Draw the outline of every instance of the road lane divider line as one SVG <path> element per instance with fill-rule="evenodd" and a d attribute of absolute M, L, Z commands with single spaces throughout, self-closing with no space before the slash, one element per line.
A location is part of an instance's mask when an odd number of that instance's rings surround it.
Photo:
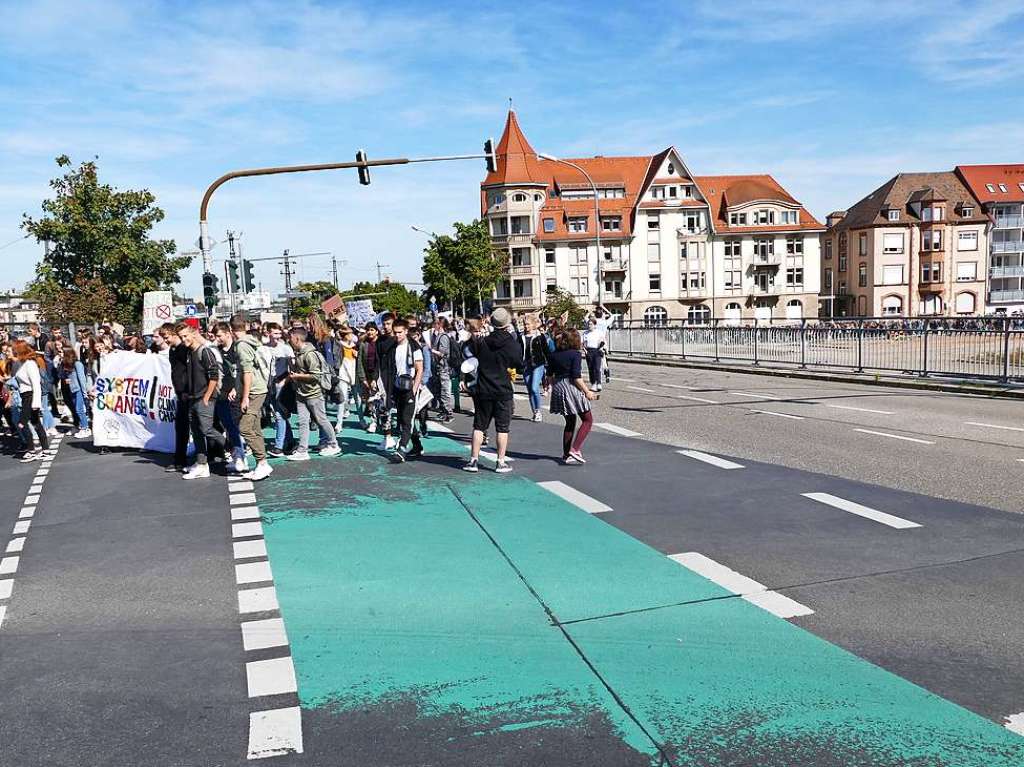
<path fill-rule="evenodd" d="M 229 495 L 229 502 L 231 506 L 251 505 L 257 503 L 255 493 L 251 492 L 246 493 L 233 493 Z"/>
<path fill-rule="evenodd" d="M 687 552 L 668 556 L 672 560 L 749 602 L 781 618 L 785 619 L 814 614 L 813 610 L 777 592 L 769 590 L 766 586 L 729 568 L 728 567 L 697 552 Z"/>
<path fill-rule="evenodd" d="M 29 529 L 31 524 L 31 520 L 20 520 L 15 523 L 12 534 L 16 535 L 21 534 L 27 533 Z"/>
<path fill-rule="evenodd" d="M 303 754 L 303 744 L 300 706 L 292 706 L 284 708 L 252 712 L 250 716 L 250 725 L 247 758 L 251 760 L 286 755 L 296 753 Z"/>
<path fill-rule="evenodd" d="M 683 385 L 668 383 L 663 383 L 659 385 L 666 387 L 676 389 L 685 390 L 689 391 L 694 389 L 694 387 Z"/>
<path fill-rule="evenodd" d="M 1005 717 L 1005 727 L 1019 735 L 1024 736 L 1024 712 L 1023 712 Z"/>
<path fill-rule="evenodd" d="M 236 481 L 228 484 L 229 493 L 241 492 L 254 490 L 254 485 L 252 481 Z"/>
<path fill-rule="evenodd" d="M 618 382 L 633 383 L 637 383 L 639 379 L 635 379 L 615 376 L 611 381 Z"/>
<path fill-rule="evenodd" d="M 248 651 L 278 647 L 287 647 L 289 643 L 286 634 L 283 620 L 279 618 L 269 618 L 242 622 L 241 627 L 243 642 L 243 650 Z"/>
<path fill-rule="evenodd" d="M 18 568 L 20 560 L 20 556 L 4 556 L 0 561 L 0 575 L 7 575 L 14 574 Z"/>
<path fill-rule="evenodd" d="M 896 529 L 906 529 L 923 527 L 921 524 L 868 507 L 827 493 L 813 492 L 801 494 L 804 497 L 858 516 L 875 521 Z"/>
<path fill-rule="evenodd" d="M 260 514 L 258 506 L 247 506 L 243 507 L 236 507 L 231 509 L 231 518 L 232 522 L 239 521 L 251 520 L 260 518 Z"/>
<path fill-rule="evenodd" d="M 558 496 L 588 513 L 593 514 L 608 512 L 613 510 L 610 506 L 560 481 L 541 481 L 537 485 Z"/>
<path fill-rule="evenodd" d="M 906 441 L 922 444 L 935 445 L 935 441 L 924 440 L 917 438 L 908 437 L 901 435 L 859 428 L 854 429 L 854 431 L 862 433 L 885 437 Z"/>
<path fill-rule="evenodd" d="M 890 415 L 894 415 L 894 412 L 874 409 L 851 406 L 832 404 L 827 404 L 826 402 L 825 406 L 830 408 L 839 409 L 877 414 Z"/>
<path fill-rule="evenodd" d="M 627 386 L 626 389 L 633 391 L 647 393 L 658 393 L 653 389 L 637 386 Z"/>
<path fill-rule="evenodd" d="M 743 465 L 709 454 L 700 451 L 690 450 L 676 450 L 677 453 L 720 468 L 729 470 L 734 469 L 743 469 Z"/>
<path fill-rule="evenodd" d="M 249 589 L 242 589 L 238 593 L 239 612 L 242 614 L 277 611 L 279 607 L 275 586 L 268 586 Z"/>
<path fill-rule="evenodd" d="M 593 425 L 604 430 L 621 436 L 630 437 L 641 437 L 643 434 L 606 422 L 595 422 Z"/>
<path fill-rule="evenodd" d="M 291 655 L 282 657 L 256 661 L 250 661 L 246 663 L 247 688 L 249 697 L 257 697 L 293 693 L 297 693 L 297 684 Z"/>
<path fill-rule="evenodd" d="M 751 398 L 773 400 L 778 400 L 781 398 L 771 395 L 767 395 L 737 391 L 728 391 L 727 393 L 729 394 Z"/>
<path fill-rule="evenodd" d="M 671 395 L 676 399 L 686 400 L 704 403 L 709 404 L 722 404 L 715 400 L 689 395 Z"/>
<path fill-rule="evenodd" d="M 6 605 L 0 605 L 0 627 L 2 627 L 3 623 L 6 613 Z"/>
<path fill-rule="evenodd" d="M 984 427 L 1002 430 L 1024 432 L 1024 427 L 1017 427 L 993 424 L 981 422 L 965 422 L 966 425 Z"/>
<path fill-rule="evenodd" d="M 261 520 L 253 522 L 249 522 L 233 523 L 231 527 L 232 537 L 233 538 L 263 537 L 263 532 Z"/>
<path fill-rule="evenodd" d="M 9 578 L 0 580 L 0 599 L 8 599 L 11 597 L 13 589 L 13 578 Z"/>
<path fill-rule="evenodd" d="M 20 553 L 23 549 L 26 538 L 24 537 L 18 537 L 16 538 L 12 538 L 8 543 L 5 553 Z"/>
<path fill-rule="evenodd" d="M 748 412 L 754 413 L 773 416 L 786 418 L 794 420 L 804 420 L 804 417 L 795 415 L 781 413 L 772 411 L 756 409 L 752 409 Z"/>
<path fill-rule="evenodd" d="M 264 539 L 261 538 L 253 540 L 237 541 L 233 543 L 233 552 L 235 560 L 242 559 L 247 559 L 268 557 Z"/>
<path fill-rule="evenodd" d="M 273 581 L 273 575 L 268 561 L 258 561 L 258 562 L 235 564 L 236 582 L 239 585 Z"/>

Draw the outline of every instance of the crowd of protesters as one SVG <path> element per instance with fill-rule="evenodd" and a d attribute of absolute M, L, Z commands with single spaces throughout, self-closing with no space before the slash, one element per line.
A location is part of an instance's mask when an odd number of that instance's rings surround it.
<path fill-rule="evenodd" d="M 451 422 L 461 396 L 473 402 L 472 451 L 464 469 L 478 472 L 479 453 L 492 426 L 495 432 L 497 473 L 512 471 L 505 457 L 514 406 L 513 382 L 520 377 L 525 385 L 533 422 L 542 420 L 543 399 L 550 396 L 550 411 L 566 419 L 561 458 L 567 463 L 585 463 L 582 448 L 592 423 L 591 406 L 608 371 L 604 356 L 609 319 L 599 310 L 582 331 L 533 313 L 515 318 L 503 307 L 488 314 L 462 318 L 380 315 L 360 328 L 316 315 L 283 327 L 275 322 L 255 323 L 240 314 L 227 322 L 212 322 L 204 331 L 194 323 L 164 323 L 152 337 L 127 333 L 114 324 L 79 330 L 71 342 L 56 325 L 46 334 L 36 323 L 14 340 L 0 330 L 0 376 L 6 436 L 18 441 L 22 461 L 42 460 L 60 423 L 71 425 L 77 438 L 91 437 L 90 415 L 94 384 L 108 354 L 122 352 L 167 355 L 177 402 L 174 457 L 167 469 L 191 480 L 211 476 L 211 462 L 253 480 L 263 480 L 274 472 L 269 458 L 309 461 L 311 432 L 315 427 L 318 455 L 329 457 L 341 454 L 340 432 L 350 416 L 360 428 L 379 437 L 384 453 L 396 464 L 422 456 L 430 411 L 437 423 Z M 264 438 L 264 427 L 272 428 L 273 437 Z"/>

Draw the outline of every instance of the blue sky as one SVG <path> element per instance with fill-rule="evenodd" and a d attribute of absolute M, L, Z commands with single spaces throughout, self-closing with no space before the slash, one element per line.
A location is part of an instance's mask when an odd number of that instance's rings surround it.
<path fill-rule="evenodd" d="M 18 237 L 22 212 L 37 212 L 61 152 L 79 160 L 98 155 L 103 179 L 122 188 L 150 187 L 167 214 L 156 235 L 177 240 L 180 251 L 195 247 L 199 200 L 207 184 L 226 170 L 243 167 L 350 160 L 359 147 L 375 157 L 475 153 L 488 135 L 499 136 L 510 96 L 533 147 L 558 155 L 648 154 L 673 143 L 696 174 L 770 172 L 816 215 L 848 206 L 896 172 L 948 169 L 959 163 L 1024 162 L 1024 2 L 751 2 L 696 1 L 648 6 L 604 1 L 556 4 L 263 2 L 0 2 L 0 246 Z M 378 259 L 394 279 L 417 281 L 424 239 L 410 225 L 440 232 L 477 214 L 481 161 L 375 170 L 371 187 L 358 186 L 354 173 L 337 172 L 231 182 L 216 194 L 210 209 L 211 234 L 219 241 L 228 227 L 241 232 L 249 258 L 331 249 L 343 260 L 342 282 L 372 277 Z M 20 289 L 31 276 L 41 248 L 28 239 L 1 250 L 0 290 Z M 267 289 L 280 290 L 279 266 L 260 263 L 256 277 Z M 304 261 L 300 278 L 327 278 L 328 259 Z M 199 293 L 198 262 L 182 276 L 186 294 Z"/>

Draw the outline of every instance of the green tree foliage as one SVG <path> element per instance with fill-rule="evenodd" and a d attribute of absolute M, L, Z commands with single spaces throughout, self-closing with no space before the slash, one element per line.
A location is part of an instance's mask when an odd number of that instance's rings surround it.
<path fill-rule="evenodd" d="M 385 280 L 379 283 L 363 282 L 356 283 L 351 290 L 346 291 L 341 294 L 345 300 L 366 298 L 371 300 L 376 311 L 391 311 L 398 315 L 416 314 L 423 313 L 425 306 L 422 297 L 399 283 Z"/>
<path fill-rule="evenodd" d="M 586 310 L 579 306 L 572 294 L 565 290 L 552 285 L 547 289 L 544 313 L 548 318 L 558 318 L 564 315 L 568 315 L 568 325 L 577 327 L 582 324 L 586 316 Z"/>
<path fill-rule="evenodd" d="M 308 317 L 313 311 L 318 310 L 322 302 L 337 293 L 332 282 L 322 280 L 311 282 L 299 282 L 294 289 L 299 292 L 307 292 L 311 295 L 307 297 L 289 299 L 290 316 L 302 319 Z"/>
<path fill-rule="evenodd" d="M 489 297 L 499 282 L 506 277 L 508 262 L 507 251 L 493 246 L 486 220 L 475 220 L 470 223 L 454 222 L 455 236 L 442 235 L 433 238 L 426 249 L 422 271 L 429 293 L 443 299 L 442 303 L 465 301 L 471 305 L 477 305 L 481 297 Z"/>
<path fill-rule="evenodd" d="M 173 241 L 150 239 L 150 230 L 164 218 L 164 212 L 155 205 L 155 196 L 147 190 L 121 191 L 99 181 L 96 161 L 83 162 L 77 169 L 65 154 L 55 160 L 65 174 L 50 182 L 55 196 L 42 202 L 42 216 L 37 218 L 25 214 L 21 226 L 39 242 L 50 242 L 49 252 L 36 267 L 36 277 L 26 293 L 49 303 L 50 311 L 56 311 L 56 302 L 63 301 L 67 307 L 62 319 L 88 321 L 88 317 L 67 315 L 72 309 L 79 310 L 97 296 L 96 287 L 103 287 L 113 295 L 112 307 L 103 307 L 113 318 L 130 325 L 137 325 L 141 319 L 143 293 L 167 288 L 178 281 L 180 272 L 191 263 L 191 256 L 174 256 L 176 247 Z"/>
<path fill-rule="evenodd" d="M 53 281 L 37 282 L 32 289 L 32 294 L 39 302 L 39 314 L 44 321 L 50 323 L 64 323 L 72 321 L 86 324 L 99 323 L 117 315 L 115 294 L 100 278 L 77 277 L 72 288 L 65 288 Z"/>

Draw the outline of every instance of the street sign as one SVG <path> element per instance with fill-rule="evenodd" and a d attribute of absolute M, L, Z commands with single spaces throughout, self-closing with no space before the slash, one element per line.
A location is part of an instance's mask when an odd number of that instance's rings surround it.
<path fill-rule="evenodd" d="M 171 291 L 152 291 L 144 293 L 142 321 L 142 335 L 153 335 L 159 326 L 171 320 L 173 315 L 173 295 Z"/>
<path fill-rule="evenodd" d="M 198 313 L 197 306 L 194 304 L 189 304 L 185 306 L 185 316 L 190 316 L 188 317 L 194 316 Z"/>

